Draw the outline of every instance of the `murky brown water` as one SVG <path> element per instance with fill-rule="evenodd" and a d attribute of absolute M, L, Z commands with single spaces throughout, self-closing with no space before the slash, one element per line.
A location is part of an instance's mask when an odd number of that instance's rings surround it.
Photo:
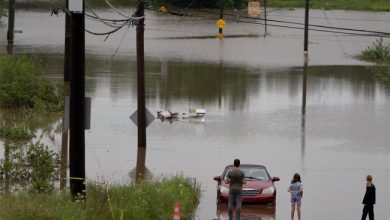
<path fill-rule="evenodd" d="M 293 174 L 298 171 L 302 175 L 305 192 L 302 210 L 303 219 L 328 220 L 330 212 L 333 219 L 359 219 L 362 207 L 361 202 L 365 188 L 365 176 L 372 173 L 377 189 L 377 203 L 375 210 L 378 219 L 389 219 L 390 188 L 390 85 L 372 78 L 377 67 L 363 66 L 361 62 L 352 58 L 376 38 L 326 35 L 313 32 L 307 81 L 307 95 L 306 118 L 302 121 L 302 41 L 300 32 L 270 28 L 271 35 L 264 38 L 231 38 L 220 42 L 213 38 L 189 39 L 182 37 L 211 35 L 216 32 L 215 21 L 210 19 L 178 18 L 150 13 L 146 28 L 146 88 L 147 108 L 153 113 L 162 109 L 185 112 L 190 108 L 205 108 L 207 112 L 204 123 L 184 121 L 168 122 L 154 121 L 147 129 L 146 167 L 154 177 L 181 172 L 200 181 L 204 190 L 197 215 L 198 219 L 212 219 L 224 214 L 225 207 L 217 207 L 214 177 L 222 172 L 225 165 L 240 157 L 242 163 L 259 163 L 265 165 L 273 176 L 279 176 L 277 202 L 277 209 L 247 207 L 248 214 L 260 216 L 264 219 L 288 219 L 290 210 L 289 195 L 286 191 Z M 86 168 L 88 179 L 103 178 L 110 181 L 128 181 L 133 175 L 137 157 L 137 129 L 128 117 L 136 110 L 135 35 L 132 28 L 115 57 L 111 57 L 122 38 L 121 34 L 114 35 L 104 42 L 103 38 L 87 35 L 87 61 L 86 96 L 92 97 L 92 116 L 91 129 L 86 132 Z M 15 29 L 23 29 L 23 34 L 16 35 L 15 53 L 28 53 L 41 58 L 52 80 L 62 81 L 63 18 L 50 17 L 50 13 L 25 11 L 18 11 Z M 328 20 L 337 24 L 369 29 L 383 30 L 390 24 L 379 20 L 390 20 L 389 14 L 380 13 L 325 11 L 339 20 Z M 262 27 L 236 23 L 226 28 L 226 34 L 262 34 Z M 301 16 L 301 10 L 274 12 L 288 16 Z M 4 45 L 6 27 L 1 25 L 0 44 Z M 317 11 L 311 15 L 321 23 L 323 12 Z M 88 29 L 102 30 L 102 26 L 89 22 Z M 61 137 L 57 135 L 54 142 L 55 149 L 60 149 Z M 113 16 L 113 13 L 103 12 L 102 16 Z M 184 39 L 165 39 L 170 37 L 181 37 Z"/>

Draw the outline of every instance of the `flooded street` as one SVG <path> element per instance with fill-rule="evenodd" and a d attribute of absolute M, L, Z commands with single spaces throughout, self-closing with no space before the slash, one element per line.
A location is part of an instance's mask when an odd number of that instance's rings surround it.
<path fill-rule="evenodd" d="M 374 41 L 375 37 L 356 37 L 315 32 L 310 32 L 309 63 L 306 85 L 306 106 L 302 106 L 303 74 L 303 31 L 268 27 L 270 34 L 264 39 L 263 26 L 235 22 L 227 23 L 225 41 L 219 41 L 213 37 L 217 32 L 214 19 L 207 17 L 176 17 L 148 12 L 146 19 L 145 43 L 146 65 L 146 108 L 155 115 L 159 110 L 169 109 L 175 112 L 187 112 L 191 108 L 205 108 L 205 122 L 183 120 L 174 122 L 155 120 L 147 129 L 147 145 L 145 165 L 150 176 L 157 177 L 179 173 L 198 179 L 204 189 L 195 219 L 214 219 L 218 216 L 226 216 L 226 207 L 216 205 L 216 183 L 212 178 L 221 174 L 225 166 L 232 163 L 235 158 L 240 158 L 241 162 L 265 165 L 272 176 L 280 176 L 281 182 L 275 182 L 278 190 L 276 208 L 244 206 L 242 212 L 258 217 L 253 219 L 287 220 L 290 215 L 290 196 L 287 189 L 295 172 L 300 172 L 305 192 L 302 205 L 302 219 L 320 220 L 331 219 L 351 220 L 360 218 L 365 187 L 365 175 L 371 174 L 377 190 L 375 213 L 377 219 L 390 219 L 390 84 L 373 78 L 381 68 L 353 58 Z M 104 42 L 104 37 L 86 36 L 86 95 L 92 99 L 91 128 L 86 131 L 86 172 L 89 179 L 101 179 L 111 182 L 129 182 L 137 163 L 137 128 L 128 117 L 137 109 L 135 47 L 135 28 L 130 28 L 116 55 L 112 57 L 126 30 L 111 36 Z M 14 54 L 28 53 L 41 60 L 51 80 L 62 82 L 63 64 L 64 15 L 50 17 L 50 12 L 34 11 L 17 11 L 15 29 L 23 30 L 22 34 L 15 34 Z M 311 22 L 318 24 L 384 31 L 390 31 L 390 13 L 381 13 L 313 10 Z M 271 17 L 303 21 L 303 10 L 283 10 L 270 13 Z M 87 20 L 86 29 L 103 32 L 107 29 L 99 23 Z M 6 25 L 0 26 L 0 38 L 1 52 L 5 53 Z M 61 149 L 61 136 L 57 135 L 51 144 L 57 151 Z M 115 17 L 114 12 L 98 11 L 102 17 Z M 237 34 L 259 37 L 228 37 Z M 0 154 L 5 153 L 0 142 Z M 302 108 L 306 109 L 306 115 L 302 116 Z"/>

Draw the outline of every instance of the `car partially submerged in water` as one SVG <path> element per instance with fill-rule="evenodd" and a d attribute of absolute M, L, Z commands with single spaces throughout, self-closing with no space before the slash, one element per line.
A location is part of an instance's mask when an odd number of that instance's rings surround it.
<path fill-rule="evenodd" d="M 268 172 L 265 166 L 261 165 L 251 164 L 241 164 L 239 168 L 244 172 L 246 182 L 243 186 L 242 197 L 244 203 L 263 203 L 275 206 L 276 200 L 276 193 L 277 191 L 274 182 L 281 180 L 279 177 L 271 177 Z M 225 167 L 222 175 L 213 177 L 216 182 L 217 180 L 217 202 L 227 202 L 229 193 L 229 184 L 225 183 L 226 176 L 230 170 L 234 168 L 234 165 L 229 165 Z"/>

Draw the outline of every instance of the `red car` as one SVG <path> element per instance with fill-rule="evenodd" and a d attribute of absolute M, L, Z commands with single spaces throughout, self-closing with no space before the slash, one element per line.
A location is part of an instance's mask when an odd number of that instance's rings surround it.
<path fill-rule="evenodd" d="M 239 168 L 244 172 L 245 176 L 246 184 L 243 185 L 242 197 L 244 203 L 266 203 L 274 206 L 276 201 L 276 188 L 273 183 L 280 180 L 280 177 L 271 177 L 268 172 L 265 166 L 252 164 L 241 164 Z M 217 189 L 217 202 L 228 202 L 229 186 L 230 185 L 225 183 L 225 178 L 230 169 L 234 168 L 234 165 L 227 165 L 221 176 L 215 176 L 214 179 L 218 182 Z"/>

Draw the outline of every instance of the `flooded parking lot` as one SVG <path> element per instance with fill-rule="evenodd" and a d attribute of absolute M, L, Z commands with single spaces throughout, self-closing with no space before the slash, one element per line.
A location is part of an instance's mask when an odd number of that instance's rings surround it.
<path fill-rule="evenodd" d="M 377 203 L 375 213 L 378 219 L 388 219 L 390 215 L 388 208 L 390 199 L 390 85 L 373 77 L 380 67 L 369 65 L 353 58 L 376 38 L 343 36 L 312 33 L 306 92 L 306 115 L 302 116 L 303 61 L 301 32 L 270 28 L 270 35 L 266 37 L 245 37 L 226 39 L 222 42 L 212 38 L 198 39 L 168 39 L 173 37 L 206 36 L 216 33 L 215 21 L 209 18 L 180 18 L 163 16 L 150 12 L 146 28 L 146 107 L 154 114 L 159 110 L 169 109 L 173 111 L 188 112 L 189 108 L 206 108 L 205 121 L 155 121 L 147 128 L 147 145 L 145 166 L 153 177 L 181 173 L 197 179 L 204 189 L 197 214 L 197 219 L 213 219 L 226 216 L 226 207 L 216 205 L 216 183 L 212 178 L 222 173 L 224 167 L 238 157 L 244 163 L 264 164 L 272 176 L 279 176 L 282 180 L 276 183 L 278 190 L 276 208 L 244 206 L 248 216 L 255 219 L 288 219 L 290 212 L 289 196 L 287 190 L 293 174 L 297 171 L 301 174 L 305 191 L 302 208 L 303 219 L 329 219 L 330 212 L 333 219 L 358 219 L 361 214 L 361 203 L 365 189 L 365 176 L 370 173 L 377 188 Z M 132 29 L 115 56 L 111 57 L 123 35 L 119 34 L 106 39 L 87 35 L 86 82 L 86 96 L 92 97 L 91 129 L 86 131 L 86 169 L 88 178 L 119 182 L 129 181 L 137 162 L 137 129 L 128 117 L 136 110 L 135 35 Z M 17 13 L 16 27 L 23 30 L 23 34 L 16 35 L 14 53 L 28 53 L 40 59 L 52 80 L 62 82 L 63 44 L 63 18 L 50 17 L 49 12 L 23 11 Z M 335 24 L 371 29 L 385 30 L 388 25 L 389 15 L 384 13 L 325 11 L 339 20 L 329 19 Z M 262 27 L 237 23 L 226 29 L 226 34 L 262 34 Z M 276 12 L 293 18 L 301 14 L 301 10 Z M 313 22 L 327 22 L 320 18 L 324 12 L 318 11 L 313 14 Z M 1 26 L 0 43 L 5 46 L 5 26 Z M 61 137 L 57 136 L 52 144 L 56 150 L 60 149 Z M 94 23 L 87 23 L 87 28 L 103 28 Z M 113 16 L 111 12 L 101 11 L 104 16 Z"/>

